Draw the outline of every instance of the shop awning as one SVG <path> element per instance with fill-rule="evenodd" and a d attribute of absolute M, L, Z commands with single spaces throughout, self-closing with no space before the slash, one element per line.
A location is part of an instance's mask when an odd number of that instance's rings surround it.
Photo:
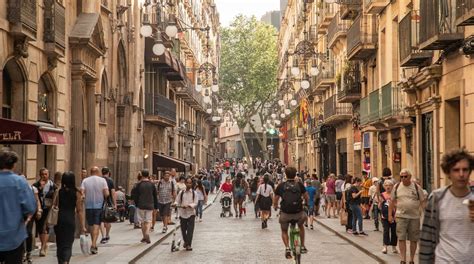
<path fill-rule="evenodd" d="M 185 161 L 169 156 L 157 152 L 153 152 L 153 161 L 152 159 L 153 167 L 153 174 L 157 174 L 158 171 L 169 170 L 173 169 L 173 168 L 178 172 L 187 172 L 191 170 L 192 168 L 192 164 L 186 161 Z"/>
<path fill-rule="evenodd" d="M 4 118 L 0 118 L 0 144 L 6 145 L 19 144 L 33 144 L 56 145 L 65 143 L 62 129 L 41 126 L 33 124 Z"/>

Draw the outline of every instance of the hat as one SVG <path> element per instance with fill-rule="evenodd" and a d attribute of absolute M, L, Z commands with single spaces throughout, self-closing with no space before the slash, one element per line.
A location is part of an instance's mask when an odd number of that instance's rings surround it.
<path fill-rule="evenodd" d="M 372 180 L 372 182 L 376 182 L 380 180 L 376 177 L 373 177 Z"/>

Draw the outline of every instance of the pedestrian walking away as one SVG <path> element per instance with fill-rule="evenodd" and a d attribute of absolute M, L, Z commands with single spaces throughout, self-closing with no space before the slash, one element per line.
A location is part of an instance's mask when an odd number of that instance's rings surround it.
<path fill-rule="evenodd" d="M 348 194 L 350 198 L 349 203 L 352 213 L 352 235 L 368 235 L 363 229 L 363 217 L 361 207 L 361 195 L 363 191 L 361 186 L 362 182 L 361 178 L 356 177 L 352 186 L 349 190 Z"/>
<path fill-rule="evenodd" d="M 73 172 L 66 172 L 62 174 L 60 189 L 53 201 L 53 206 L 57 206 L 59 210 L 57 224 L 54 229 L 56 235 L 57 259 L 59 264 L 65 264 L 70 262 L 74 240 L 75 230 L 71 227 L 76 227 L 76 215 L 79 220 L 80 233 L 84 235 L 87 231 L 83 212 L 83 200 L 82 193 L 75 185 L 75 176 Z"/>
<path fill-rule="evenodd" d="M 308 223 L 309 224 L 310 229 L 314 229 L 313 222 L 314 222 L 315 212 L 315 199 L 316 189 L 312 186 L 311 181 L 309 178 L 305 183 L 306 185 L 305 189 L 308 194 L 308 203 L 306 204 L 307 210 L 307 215 L 308 217 L 305 224 L 305 227 L 308 227 Z"/>
<path fill-rule="evenodd" d="M 307 253 L 307 249 L 305 246 L 305 234 L 304 223 L 306 220 L 306 214 L 303 209 L 303 200 L 306 204 L 309 198 L 303 183 L 295 180 L 296 174 L 297 172 L 295 167 L 288 167 L 284 170 L 288 181 L 279 184 L 276 189 L 273 201 L 273 206 L 276 210 L 280 208 L 280 214 L 279 221 L 281 228 L 282 239 L 285 246 L 285 256 L 288 260 L 292 257 L 289 245 L 289 241 L 288 230 L 290 222 L 297 221 L 300 232 L 301 242 L 301 253 Z M 278 204 L 281 198 L 280 207 Z"/>
<path fill-rule="evenodd" d="M 263 184 L 259 185 L 259 186 L 256 193 L 256 203 L 261 212 L 262 229 L 264 229 L 268 227 L 268 226 L 267 222 L 270 215 L 271 208 L 273 199 L 273 189 L 271 185 L 269 185 L 270 178 L 270 174 L 266 173 L 263 178 Z"/>
<path fill-rule="evenodd" d="M 15 264 L 22 263 L 24 248 L 23 242 L 27 237 L 26 225 L 31 221 L 36 209 L 36 202 L 32 191 L 24 177 L 19 176 L 13 172 L 18 161 L 18 155 L 13 151 L 0 150 L 0 201 L 2 201 L 0 208 L 0 234 L 2 234 L 0 241 L 0 263 L 11 264 Z"/>
<path fill-rule="evenodd" d="M 111 172 L 109 168 L 107 167 L 103 167 L 102 170 L 102 175 L 106 181 L 110 195 L 105 199 L 106 206 L 113 207 L 117 212 L 117 205 L 115 189 L 115 184 L 111 177 Z M 111 223 L 104 220 L 104 219 L 100 219 L 102 220 L 101 227 L 100 231 L 101 231 L 102 238 L 100 242 L 102 244 L 108 243 L 110 239 L 110 231 L 112 227 Z"/>
<path fill-rule="evenodd" d="M 474 156 L 470 154 L 464 149 L 458 149 L 447 153 L 442 157 L 441 168 L 443 172 L 451 182 L 451 185 L 435 190 L 430 194 L 425 213 L 421 234 L 419 257 L 419 264 L 444 263 L 473 263 L 474 259 L 474 190 L 473 185 L 469 183 L 471 174 L 474 169 Z"/>
<path fill-rule="evenodd" d="M 85 197 L 86 219 L 87 224 L 89 228 L 89 232 L 91 235 L 91 254 L 97 254 L 98 252 L 97 242 L 101 221 L 102 210 L 104 203 L 105 199 L 110 195 L 108 186 L 107 182 L 104 178 L 100 176 L 100 171 L 98 167 L 92 167 L 90 171 L 90 176 L 83 180 L 81 186 L 81 190 Z"/>
<path fill-rule="evenodd" d="M 192 178 L 187 178 L 185 182 L 186 184 L 186 190 L 180 192 L 176 199 L 175 203 L 178 208 L 178 212 L 180 219 L 180 226 L 184 243 L 183 246 L 187 251 L 192 251 L 192 242 L 195 223 L 195 209 L 198 203 L 198 198 L 196 193 L 192 188 L 193 183 Z"/>
<path fill-rule="evenodd" d="M 150 181 L 150 176 L 148 170 L 145 169 L 141 171 L 142 179 L 132 190 L 131 194 L 137 209 L 137 219 L 141 225 L 142 233 L 142 238 L 140 242 L 145 243 L 151 243 L 150 236 L 149 234 L 153 216 L 153 211 L 157 206 L 158 202 L 156 186 Z"/>
<path fill-rule="evenodd" d="M 204 204 L 208 203 L 207 202 L 207 199 L 208 197 L 204 187 L 202 181 L 198 180 L 194 191 L 195 191 L 198 198 L 198 203 L 196 207 L 196 217 L 198 217 L 200 222 L 202 221 L 203 209 Z"/>

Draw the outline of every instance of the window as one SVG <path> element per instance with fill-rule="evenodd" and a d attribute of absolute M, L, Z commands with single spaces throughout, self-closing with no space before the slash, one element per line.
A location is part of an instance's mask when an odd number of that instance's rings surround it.
<path fill-rule="evenodd" d="M 51 114 L 52 94 L 50 90 L 48 88 L 43 78 L 40 78 L 38 85 L 38 98 L 37 109 L 38 113 L 37 120 L 43 122 L 52 123 Z"/>
<path fill-rule="evenodd" d="M 7 71 L 3 71 L 2 86 L 3 87 L 0 91 L 2 95 L 2 110 L 1 117 L 11 119 L 12 117 L 12 81 Z"/>
<path fill-rule="evenodd" d="M 107 92 L 107 83 L 105 74 L 104 73 L 102 78 L 101 85 L 101 94 L 99 106 L 99 121 L 102 123 L 106 123 L 106 116 Z"/>

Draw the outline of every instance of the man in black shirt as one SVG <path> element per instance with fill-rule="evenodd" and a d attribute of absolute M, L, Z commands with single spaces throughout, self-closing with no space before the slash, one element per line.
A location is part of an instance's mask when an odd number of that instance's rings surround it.
<path fill-rule="evenodd" d="M 355 235 L 367 235 L 363 230 L 363 222 L 362 211 L 360 206 L 361 202 L 361 200 L 362 188 L 361 190 L 362 179 L 358 177 L 354 179 L 354 183 L 352 187 L 349 189 L 348 194 L 350 198 L 349 203 L 350 206 L 353 214 L 352 221 L 353 232 L 351 232 Z M 355 224 L 358 223 L 358 225 Z"/>
<path fill-rule="evenodd" d="M 158 203 L 156 186 L 150 181 L 149 174 L 148 170 L 145 169 L 141 171 L 142 179 L 132 190 L 132 198 L 137 208 L 137 215 L 138 220 L 141 224 L 143 237 L 141 241 L 143 243 L 151 243 L 149 234 L 150 228 L 152 221 L 154 208 L 157 208 Z"/>
<path fill-rule="evenodd" d="M 284 243 L 286 248 L 285 252 L 285 256 L 287 259 L 291 258 L 291 251 L 289 247 L 289 241 L 288 230 L 290 222 L 297 221 L 300 232 L 301 242 L 301 253 L 306 253 L 307 251 L 305 244 L 305 236 L 304 223 L 307 217 L 303 207 L 303 199 L 307 205 L 309 197 L 304 186 L 301 181 L 296 181 L 295 179 L 297 171 L 294 167 L 287 167 L 285 170 L 287 181 L 278 185 L 276 189 L 273 204 L 276 211 L 278 208 L 278 203 L 281 197 L 280 207 L 281 211 L 279 221 L 281 227 L 283 244 Z"/>
<path fill-rule="evenodd" d="M 106 180 L 109 191 L 110 196 L 108 197 L 107 198 L 105 202 L 110 205 L 112 205 L 115 209 L 116 210 L 117 209 L 116 204 L 116 196 L 114 182 L 111 177 L 111 173 L 109 168 L 107 167 L 103 167 L 102 170 L 102 175 L 105 180 Z M 103 226 L 101 228 L 101 232 L 102 238 L 100 242 L 102 244 L 109 242 L 110 238 L 111 223 L 105 222 L 103 222 Z"/>

